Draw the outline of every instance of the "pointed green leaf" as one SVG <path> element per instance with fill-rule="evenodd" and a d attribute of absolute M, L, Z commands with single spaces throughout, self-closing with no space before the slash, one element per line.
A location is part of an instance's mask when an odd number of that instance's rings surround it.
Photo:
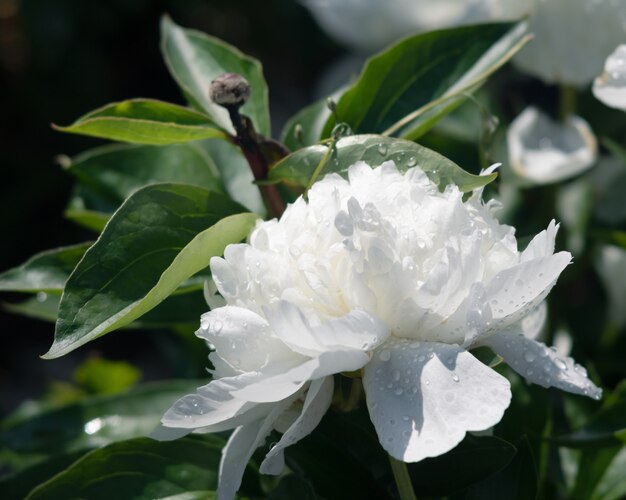
<path fill-rule="evenodd" d="M 48 409 L 27 417 L 10 417 L 0 424 L 0 443 L 12 451 L 22 453 L 36 453 L 47 455 L 87 449 L 122 440 L 149 435 L 158 425 L 162 415 L 176 399 L 202 385 L 206 381 L 186 380 L 169 380 L 138 385 L 126 391 L 110 395 L 101 395 L 84 398 L 77 402 L 57 409 Z"/>
<path fill-rule="evenodd" d="M 68 277 L 92 243 L 90 242 L 45 251 L 34 255 L 23 264 L 0 274 L 0 291 L 36 292 L 40 291 L 61 293 Z"/>
<path fill-rule="evenodd" d="M 264 79 L 261 64 L 256 60 L 243 54 L 237 49 L 216 38 L 194 30 L 184 29 L 177 25 L 168 17 L 164 16 L 161 23 L 161 45 L 163 56 L 172 76 L 176 81 L 190 103 L 199 110 L 206 112 L 221 127 L 232 132 L 232 126 L 227 111 L 210 100 L 208 94 L 210 82 L 220 75 L 226 73 L 236 73 L 242 75 L 251 85 L 251 94 L 247 103 L 241 108 L 241 112 L 250 117 L 257 132 L 266 136 L 270 136 L 270 124 L 267 86 Z"/>
<path fill-rule="evenodd" d="M 483 186 L 496 179 L 496 174 L 480 176 L 470 174 L 451 161 L 435 152 L 409 141 L 373 135 L 358 135 L 346 137 L 338 141 L 325 168 L 318 178 L 330 173 L 346 174 L 349 167 L 359 161 L 363 161 L 374 167 L 392 159 L 401 172 L 413 167 L 420 167 L 441 190 L 448 184 L 456 184 L 463 191 L 469 191 Z M 297 151 L 275 165 L 268 176 L 270 181 L 291 183 L 305 188 L 328 148 L 324 145 L 315 145 Z"/>
<path fill-rule="evenodd" d="M 161 183 L 177 183 L 195 185 L 219 192 L 223 192 L 223 186 L 219 178 L 220 174 L 210 156 L 196 143 L 163 146 L 127 145 L 116 144 L 95 148 L 72 159 L 66 170 L 73 175 L 84 185 L 113 206 L 118 207 L 132 193 L 138 189 L 150 184 Z"/>
<path fill-rule="evenodd" d="M 55 126 L 56 129 L 65 132 L 96 137 L 118 141 L 143 144 L 164 145 L 210 138 L 227 138 L 226 133 L 209 117 L 201 113 L 176 105 L 149 99 L 134 99 L 110 104 L 85 115 L 69 126 Z"/>
<path fill-rule="evenodd" d="M 56 498 L 120 499 L 147 500 L 164 498 L 193 491 L 214 491 L 217 486 L 217 477 L 223 439 L 216 436 L 203 436 L 202 438 L 187 437 L 171 442 L 160 442 L 144 438 L 115 443 L 93 451 L 81 458 L 64 471 L 34 489 L 26 499 L 32 500 Z M 257 472 L 248 468 L 248 475 L 241 489 L 257 495 L 261 494 Z"/>
<path fill-rule="evenodd" d="M 110 217 L 110 213 L 106 213 L 90 210 L 68 208 L 64 212 L 65 218 L 81 226 L 96 232 L 98 233 L 103 230 Z"/>
<path fill-rule="evenodd" d="M 58 357 L 104 334 L 128 324 L 153 308 L 174 292 L 181 283 L 207 267 L 212 256 L 220 255 L 228 244 L 237 242 L 245 238 L 259 216 L 242 212 L 243 208 L 223 195 L 195 186 L 176 184 L 154 184 L 136 191 L 113 216 L 96 242 L 87 252 L 68 280 L 60 305 L 54 342 L 45 358 Z"/>
<path fill-rule="evenodd" d="M 336 113 L 339 121 L 347 123 L 356 133 L 384 133 L 414 140 L 428 130 L 442 117 L 460 104 L 494 72 L 512 58 L 530 39 L 525 23 L 521 23 L 511 29 L 511 24 L 491 24 L 463 27 L 420 34 L 406 39 L 370 59 L 356 83 L 338 100 Z M 327 138 L 335 124 L 335 118 L 330 116 L 322 135 Z"/>

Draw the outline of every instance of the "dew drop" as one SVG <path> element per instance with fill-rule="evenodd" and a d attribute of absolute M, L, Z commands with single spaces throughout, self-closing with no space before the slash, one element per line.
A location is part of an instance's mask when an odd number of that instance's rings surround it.
<path fill-rule="evenodd" d="M 403 389 L 399 387 L 395 389 L 394 392 L 395 395 L 398 396 L 402 395 L 404 391 L 403 390 Z"/>
<path fill-rule="evenodd" d="M 526 350 L 524 354 L 524 358 L 526 362 L 531 363 L 536 359 L 536 357 L 535 353 L 530 350 Z"/>
<path fill-rule="evenodd" d="M 455 382 L 459 382 L 460 380 L 459 376 L 455 373 L 453 371 L 452 376 L 452 380 Z"/>
<path fill-rule="evenodd" d="M 215 322 L 214 320 L 213 326 L 215 333 L 220 333 L 223 327 L 223 325 L 222 321 L 218 320 L 216 320 Z"/>
<path fill-rule="evenodd" d="M 554 362 L 557 367 L 561 370 L 567 370 L 567 366 L 565 362 L 560 358 L 555 358 Z"/>
<path fill-rule="evenodd" d="M 392 373 L 392 380 L 397 381 L 399 381 L 401 376 L 400 372 L 397 370 L 393 370 Z"/>
<path fill-rule="evenodd" d="M 380 155 L 384 156 L 387 154 L 388 150 L 388 148 L 386 144 L 382 143 L 380 143 L 377 148 Z"/>
<path fill-rule="evenodd" d="M 379 359 L 384 362 L 385 362 L 389 361 L 391 357 L 391 353 L 389 350 L 385 349 L 386 350 L 381 351 L 379 355 Z"/>
<path fill-rule="evenodd" d="M 416 166 L 417 162 L 417 161 L 416 157 L 412 156 L 407 161 L 407 165 L 408 167 L 412 167 Z"/>

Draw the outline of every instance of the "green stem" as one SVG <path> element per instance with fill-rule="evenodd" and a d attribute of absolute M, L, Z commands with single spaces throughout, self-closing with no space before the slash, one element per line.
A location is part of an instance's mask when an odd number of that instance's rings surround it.
<path fill-rule="evenodd" d="M 410 477 L 408 471 L 406 463 L 389 456 L 390 463 L 391 467 L 399 494 L 401 500 L 418 500 L 414 493 Z"/>
<path fill-rule="evenodd" d="M 560 88 L 559 97 L 559 118 L 563 121 L 567 119 L 567 117 L 575 113 L 577 105 L 577 91 L 574 87 L 566 85 L 562 85 Z"/>
<path fill-rule="evenodd" d="M 311 187 L 315 182 L 328 163 L 332 154 L 336 141 L 334 138 L 328 145 L 328 148 L 321 160 L 314 171 L 306 187 L 303 195 L 306 201 L 308 192 Z"/>

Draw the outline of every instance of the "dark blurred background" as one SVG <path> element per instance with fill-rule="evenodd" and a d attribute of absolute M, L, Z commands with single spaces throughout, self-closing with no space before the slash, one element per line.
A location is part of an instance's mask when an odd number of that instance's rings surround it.
<path fill-rule="evenodd" d="M 0 135 L 2 179 L 0 186 L 0 271 L 19 264 L 35 253 L 50 248 L 93 239 L 94 235 L 74 226 L 61 217 L 72 181 L 53 160 L 57 154 L 73 155 L 102 142 L 52 131 L 50 123 L 68 124 L 86 112 L 107 103 L 134 97 L 150 97 L 181 104 L 183 100 L 162 62 L 159 50 L 159 17 L 168 12 L 178 24 L 200 30 L 223 39 L 262 61 L 269 84 L 274 136 L 289 116 L 314 98 L 316 75 L 340 56 L 341 50 L 319 30 L 306 10 L 294 0 L 0 0 Z M 137 364 L 143 373 L 143 380 L 190 375 L 175 357 L 180 342 L 167 332 L 124 331 L 112 333 L 58 360 L 45 361 L 38 358 L 52 343 L 54 328 L 52 324 L 0 312 L 1 337 L 0 358 L 0 415 L 10 411 L 26 398 L 38 398 L 49 389 L 51 382 L 70 380 L 75 369 L 85 358 L 101 356 L 107 359 L 123 359 Z M 18 301 L 24 297 L 3 293 L 0 301 Z"/>

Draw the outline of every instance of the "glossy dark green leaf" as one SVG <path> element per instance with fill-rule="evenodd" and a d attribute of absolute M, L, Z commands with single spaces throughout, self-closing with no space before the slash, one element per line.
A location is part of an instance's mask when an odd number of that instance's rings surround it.
<path fill-rule="evenodd" d="M 578 464 L 578 472 L 574 486 L 571 494 L 571 498 L 575 498 L 588 499 L 595 498 L 594 491 L 598 486 L 613 461 L 620 452 L 620 446 L 613 446 L 593 449 L 584 450 Z"/>
<path fill-rule="evenodd" d="M 516 454 L 516 448 L 504 440 L 494 437 L 479 437 L 468 435 L 459 445 L 444 455 L 438 457 L 430 458 L 414 464 L 409 464 L 409 470 L 415 491 L 419 491 L 421 495 L 446 496 L 463 489 L 484 479 L 498 472 L 509 464 Z"/>
<path fill-rule="evenodd" d="M 0 479 L 0 491 L 4 500 L 23 500 L 35 486 L 48 480 L 55 475 L 61 472 L 84 454 L 83 451 L 68 453 L 58 453 L 52 458 L 40 462 L 25 469 Z"/>
<path fill-rule="evenodd" d="M 334 147 L 327 165 L 318 178 L 332 172 L 345 175 L 349 167 L 360 160 L 374 167 L 392 159 L 402 173 L 412 167 L 420 167 L 442 191 L 447 184 L 455 184 L 463 191 L 469 191 L 483 186 L 496 179 L 496 174 L 478 176 L 470 174 L 451 161 L 439 154 L 410 141 L 374 135 L 357 135 L 340 139 Z M 300 150 L 292 154 L 274 166 L 269 175 L 269 181 L 281 181 L 305 187 L 328 149 L 326 145 L 315 145 Z"/>
<path fill-rule="evenodd" d="M 69 126 L 55 126 L 56 129 L 65 132 L 96 137 L 118 141 L 143 144 L 162 145 L 212 138 L 226 138 L 226 133 L 213 122 L 211 118 L 201 113 L 176 105 L 149 99 L 134 99 L 107 105 L 83 116 Z"/>
<path fill-rule="evenodd" d="M 281 135 L 281 140 L 290 150 L 295 151 L 301 148 L 315 144 L 322 138 L 322 134 L 327 121 L 331 115 L 325 99 L 313 103 L 313 104 L 304 108 L 290 119 L 286 124 Z"/>
<path fill-rule="evenodd" d="M 57 409 L 44 410 L 33 416 L 21 417 L 10 417 L 0 424 L 0 444 L 16 452 L 25 453 L 55 454 L 87 449 L 117 441 L 137 437 L 148 436 L 158 425 L 162 415 L 180 396 L 194 391 L 197 386 L 205 384 L 207 381 L 191 381 L 186 380 L 149 383 L 137 386 L 125 392 L 112 395 L 87 397 L 74 404 Z"/>
<path fill-rule="evenodd" d="M 168 17 L 164 16 L 161 23 L 161 48 L 166 63 L 172 75 L 190 103 L 196 108 L 205 112 L 224 129 L 233 131 L 227 111 L 210 101 L 208 93 L 210 82 L 220 75 L 226 73 L 236 73 L 242 75 L 251 85 L 251 95 L 246 104 L 241 108 L 241 112 L 250 117 L 257 132 L 266 136 L 270 136 L 270 124 L 267 86 L 264 79 L 261 64 L 256 60 L 247 56 L 234 47 L 218 39 L 194 30 L 184 29 L 177 25 Z"/>
<path fill-rule="evenodd" d="M 337 120 L 345 122 L 357 133 L 386 133 L 410 139 L 416 139 L 435 124 L 440 118 L 460 104 L 494 72 L 503 65 L 529 41 L 526 24 L 520 24 L 512 28 L 510 24 L 493 24 L 463 27 L 420 34 L 406 39 L 370 59 L 356 83 L 337 102 Z M 334 116 L 329 118 L 322 135 L 327 138 L 335 124 Z"/>
<path fill-rule="evenodd" d="M 35 296 L 17 303 L 2 303 L 2 309 L 12 313 L 35 319 L 54 323 L 57 319 L 60 296 L 58 293 L 52 293 L 40 292 Z"/>
<path fill-rule="evenodd" d="M 19 266 L 6 271 L 0 274 L 0 291 L 34 292 L 38 291 L 53 292 L 61 293 L 70 274 L 91 244 L 91 242 L 44 251 L 35 255 Z"/>
<path fill-rule="evenodd" d="M 74 463 L 67 469 L 33 490 L 27 498 L 31 500 L 57 498 L 74 498 L 136 500 L 162 498 L 197 491 L 214 491 L 217 486 L 217 474 L 223 440 L 215 436 L 206 436 L 202 438 L 187 437 L 171 442 L 160 442 L 149 439 L 135 439 L 111 444 L 88 454 Z M 260 493 L 257 474 L 252 475 L 250 468 L 247 480 L 242 489 L 251 493 Z"/>
<path fill-rule="evenodd" d="M 488 478 L 473 485 L 460 495 L 454 497 L 454 500 L 472 500 L 505 498 L 509 500 L 533 500 L 537 498 L 538 492 L 538 478 L 534 458 L 527 437 L 524 436 L 516 445 L 517 451 L 513 459 L 502 469 Z"/>
<path fill-rule="evenodd" d="M 113 216 L 97 241 L 87 252 L 68 280 L 61 301 L 53 345 L 44 358 L 56 358 L 106 333 L 126 325 L 143 315 L 173 293 L 180 284 L 208 266 L 211 257 L 222 253 L 226 245 L 237 242 L 245 238 L 257 219 L 256 215 L 242 212 L 243 208 L 223 195 L 195 186 L 176 184 L 154 184 L 136 191 Z"/>
<path fill-rule="evenodd" d="M 110 145 L 94 149 L 73 158 L 66 169 L 82 183 L 111 205 L 117 207 L 132 193 L 138 189 L 150 184 L 161 183 L 180 183 L 200 186 L 217 192 L 224 191 L 217 168 L 208 154 L 196 143 L 161 146 L 162 147 L 138 145 Z"/>

